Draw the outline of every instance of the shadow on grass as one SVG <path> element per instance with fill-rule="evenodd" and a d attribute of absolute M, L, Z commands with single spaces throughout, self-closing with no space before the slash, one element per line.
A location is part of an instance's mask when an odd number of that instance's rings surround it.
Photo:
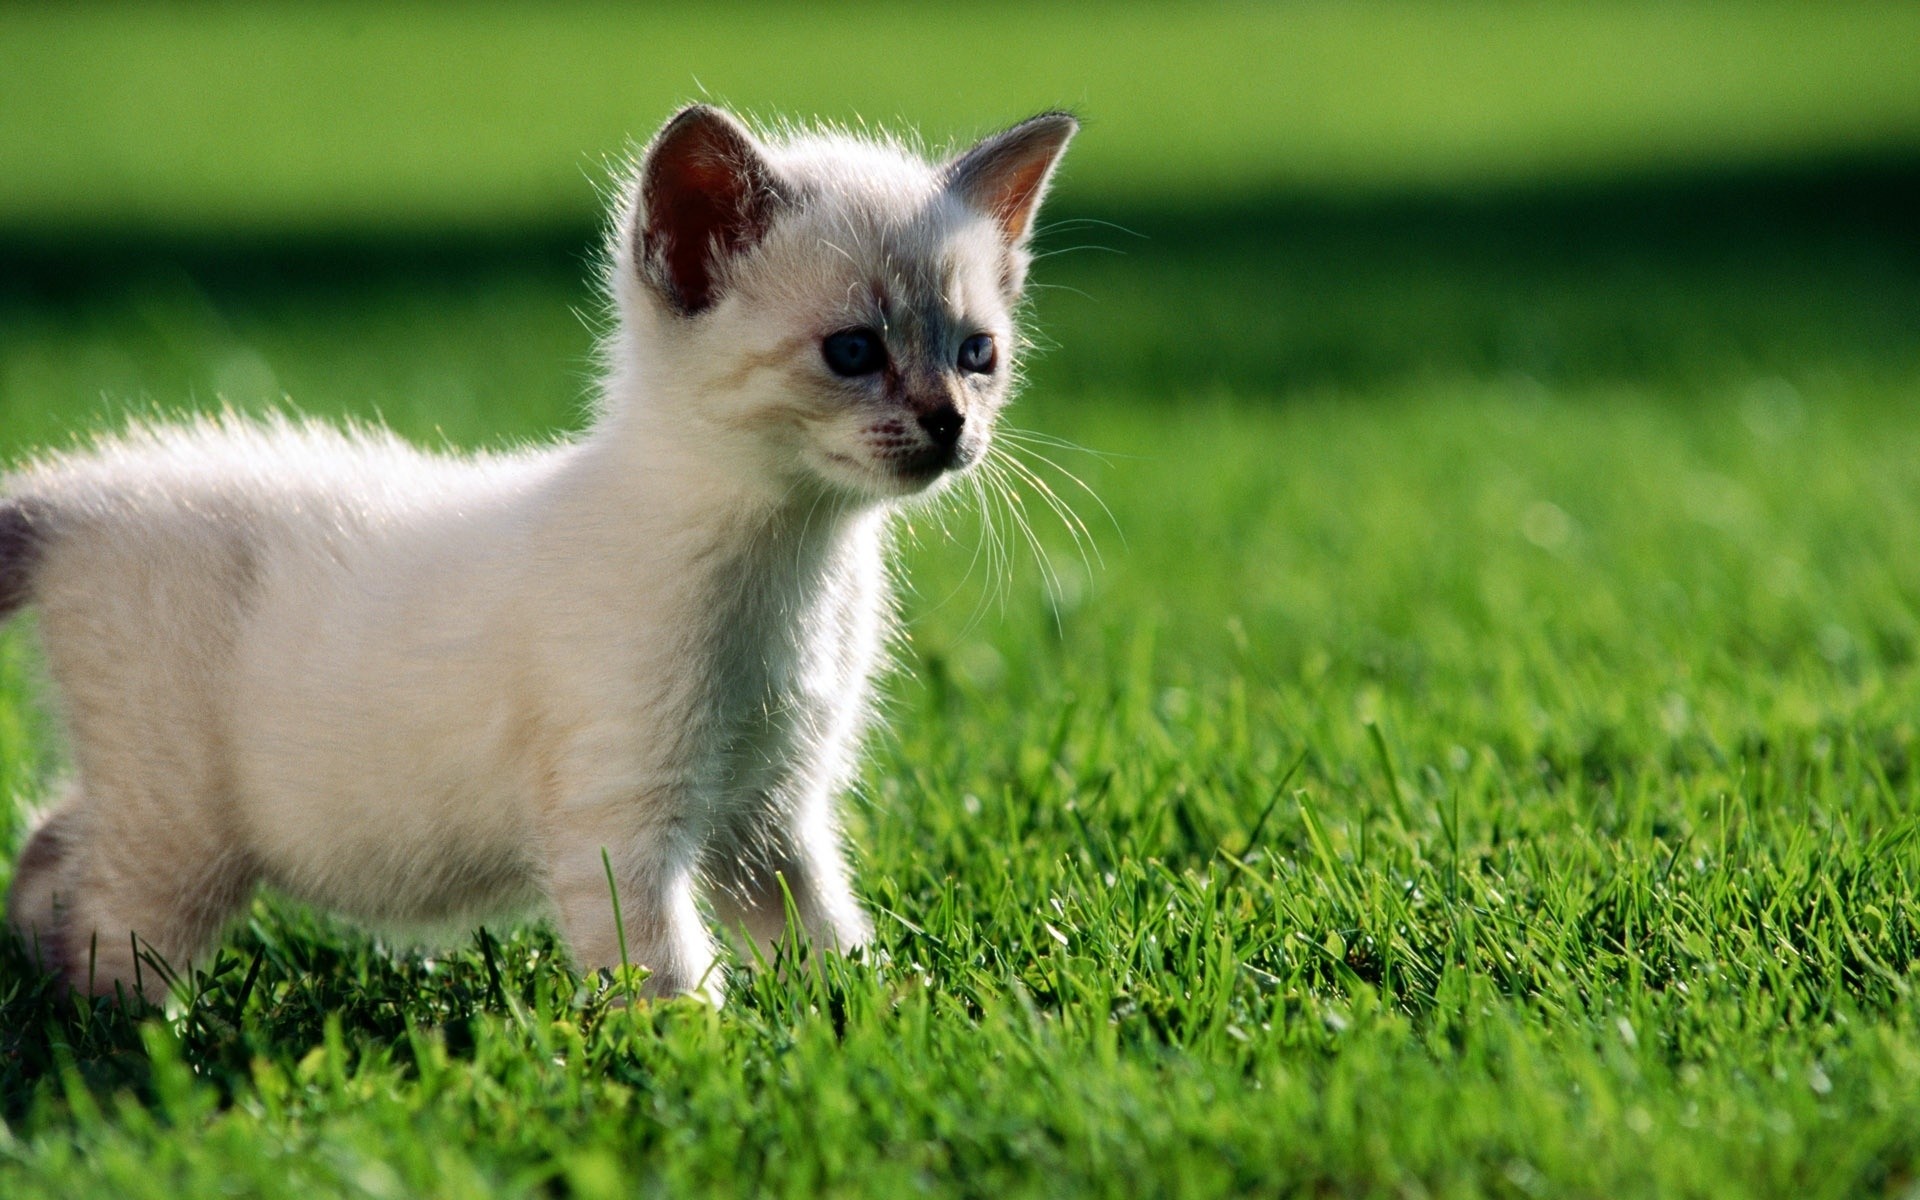
<path fill-rule="evenodd" d="M 1920 156 L 1848 159 L 1460 194 L 1412 194 L 1343 199 L 1279 195 L 1257 202 L 1152 210 L 1102 209 L 1097 199 L 1063 194 L 1041 239 L 1040 328 L 1056 350 L 1039 356 L 1033 373 L 1050 390 L 1156 397 L 1222 391 L 1280 396 L 1304 389 L 1366 389 L 1422 376 L 1527 377 L 1549 386 L 1644 382 L 1687 387 L 1829 369 L 1910 373 L 1920 355 Z M 0 331 L 23 312 L 56 319 L 183 272 L 225 308 L 350 304 L 367 293 L 533 281 L 588 304 L 599 232 L 570 226 L 505 228 L 483 236 L 424 238 L 390 230 L 294 231 L 268 240 L 224 237 L 216 232 L 128 240 L 102 229 L 0 230 Z"/>
<path fill-rule="evenodd" d="M 513 1005 L 550 1014 L 557 1008 L 585 1020 L 608 1009 L 611 993 L 570 975 L 548 929 L 516 930 L 502 942 L 482 928 L 473 939 L 440 954 L 384 953 L 369 935 L 300 907 L 261 901 L 253 919 L 229 935 L 207 966 L 176 992 L 165 1009 L 134 1000 L 64 995 L 10 932 L 0 928 L 0 1071 L 0 1122 L 20 1122 L 39 1105 L 72 1105 L 125 1090 L 149 1105 L 163 1086 L 155 1080 L 155 1056 L 183 1061 L 225 1099 L 249 1085 L 256 1060 L 325 1043 L 332 1023 L 351 1047 L 373 1047 L 404 1060 L 412 1051 L 410 1034 L 428 1030 L 456 1058 L 472 1048 L 475 1021 L 507 1014 Z"/>
<path fill-rule="evenodd" d="M 1275 396 L 1317 388 L 1359 393 L 1428 377 L 1526 378 L 1546 387 L 1640 386 L 1691 391 L 1767 376 L 1798 378 L 1829 371 L 1912 374 L 1920 357 L 1920 159 L 1875 159 L 1746 171 L 1704 170 L 1693 174 L 1472 194 L 1391 196 L 1339 203 L 1280 197 L 1262 205 L 1122 215 L 1131 235 L 1069 218 L 1054 227 L 1060 265 L 1044 262 L 1038 276 L 1079 290 L 1043 300 L 1047 335 L 1063 349 L 1040 372 L 1052 386 L 1178 397 L 1215 391 Z"/>

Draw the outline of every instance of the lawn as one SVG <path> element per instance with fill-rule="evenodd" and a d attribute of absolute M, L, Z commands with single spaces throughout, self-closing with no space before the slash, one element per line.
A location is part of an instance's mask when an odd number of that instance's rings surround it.
<path fill-rule="evenodd" d="M 858 36 L 912 48 L 865 75 L 726 41 L 728 13 L 622 43 L 601 13 L 393 21 L 379 9 L 0 12 L 0 236 L 0 462 L 133 412 L 270 404 L 384 419 L 425 444 L 495 445 L 575 427 L 590 374 L 593 167 L 693 89 L 679 76 L 606 86 L 618 64 L 669 55 L 725 95 L 771 110 L 912 117 L 936 140 L 1064 98 L 1091 117 L 1037 266 L 1039 351 L 1006 448 L 1044 483 L 982 505 L 966 493 L 906 521 L 907 631 L 852 813 L 860 885 L 880 928 L 865 959 L 734 977 L 728 1006 L 619 1004 L 619 986 L 571 976 L 547 930 L 499 928 L 423 953 L 263 896 L 208 974 L 160 1015 L 58 1004 L 13 947 L 0 950 L 0 1195 L 770 1195 L 1899 1196 L 1920 1176 L 1920 221 L 1920 72 L 1908 8 L 1703 7 L 1399 6 L 1109 12 L 1113 44 L 1163 47 L 1152 73 L 1065 17 L 1034 17 L 988 71 L 969 77 L 946 50 L 995 26 L 874 9 Z M 35 796 L 60 764 L 25 622 L 0 635 L 0 795 Z M 432 53 L 449 38 L 501 71 L 494 96 Z M 0 809 L 0 886 L 25 824 Z M 832 31 L 774 14 L 768 27 L 824 47 Z M 195 73 L 217 50 L 235 65 L 211 85 Z M 117 101 L 75 64 L 119 79 Z"/>

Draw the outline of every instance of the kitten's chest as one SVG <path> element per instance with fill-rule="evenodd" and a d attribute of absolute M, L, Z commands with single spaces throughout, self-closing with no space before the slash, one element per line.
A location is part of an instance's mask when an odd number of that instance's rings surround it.
<path fill-rule="evenodd" d="M 779 781 L 799 768 L 833 724 L 836 713 L 858 683 L 834 668 L 823 647 L 803 642 L 798 644 L 770 644 L 761 656 L 745 655 L 727 664 L 718 674 L 720 686 L 713 698 L 711 724 L 707 732 L 708 774 L 722 789 L 761 792 L 777 786 Z"/>
<path fill-rule="evenodd" d="M 862 572 L 856 563 L 837 563 L 838 569 L 808 579 L 809 587 L 749 589 L 713 634 L 706 713 L 696 773 L 716 796 L 751 804 L 802 785 L 828 768 L 859 733 L 883 630 L 884 597 L 879 587 L 880 571 Z"/>

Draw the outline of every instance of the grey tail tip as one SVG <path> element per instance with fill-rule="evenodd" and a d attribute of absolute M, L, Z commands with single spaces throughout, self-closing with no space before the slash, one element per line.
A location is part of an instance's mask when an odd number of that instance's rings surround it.
<path fill-rule="evenodd" d="M 33 570 L 39 558 L 45 531 L 34 519 L 34 512 L 27 502 L 16 499 L 0 499 L 0 620 L 30 601 Z"/>

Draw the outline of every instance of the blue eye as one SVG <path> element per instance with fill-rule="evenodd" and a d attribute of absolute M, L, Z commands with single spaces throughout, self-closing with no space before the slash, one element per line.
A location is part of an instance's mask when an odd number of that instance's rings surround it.
<path fill-rule="evenodd" d="M 886 365 L 887 357 L 884 341 L 878 332 L 869 328 L 857 328 L 831 334 L 822 341 L 822 354 L 827 366 L 836 374 L 845 377 L 857 377 L 871 374 L 880 370 Z"/>
<path fill-rule="evenodd" d="M 996 348 L 993 336 L 982 333 L 973 335 L 961 344 L 958 359 L 958 366 L 964 372 L 982 374 L 989 373 L 994 369 L 996 360 Z"/>

